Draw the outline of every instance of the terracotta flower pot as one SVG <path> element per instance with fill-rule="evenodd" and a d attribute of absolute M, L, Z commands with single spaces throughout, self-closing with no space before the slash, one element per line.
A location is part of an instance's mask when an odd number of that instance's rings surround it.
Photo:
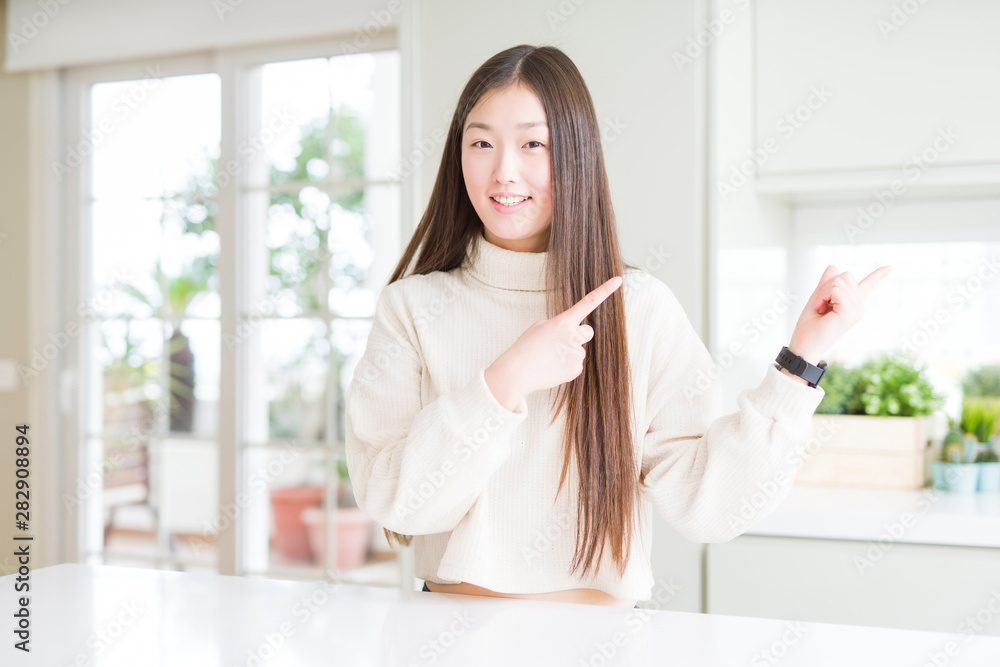
<path fill-rule="evenodd" d="M 309 540 L 306 527 L 302 522 L 301 517 L 304 509 L 311 507 L 319 507 L 323 502 L 324 488 L 319 486 L 270 489 L 270 497 L 275 526 L 274 544 L 281 555 L 292 560 L 308 560 L 310 556 Z"/>
<path fill-rule="evenodd" d="M 336 567 L 343 571 L 355 569 L 364 565 L 371 540 L 371 531 L 372 521 L 361 509 L 355 508 L 337 508 L 335 515 L 337 534 L 337 552 Z M 319 507 L 307 507 L 302 512 L 302 521 L 307 527 L 310 546 L 315 563 L 323 564 L 325 556 L 326 532 L 323 509 Z"/>

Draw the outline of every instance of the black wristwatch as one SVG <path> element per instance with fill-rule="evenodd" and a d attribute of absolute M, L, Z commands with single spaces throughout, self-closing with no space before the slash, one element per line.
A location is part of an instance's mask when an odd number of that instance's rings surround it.
<path fill-rule="evenodd" d="M 778 365 L 793 374 L 806 380 L 810 387 L 816 387 L 824 374 L 827 367 L 827 363 L 821 360 L 818 365 L 813 365 L 800 356 L 792 353 L 786 345 L 781 350 L 775 360 Z"/>

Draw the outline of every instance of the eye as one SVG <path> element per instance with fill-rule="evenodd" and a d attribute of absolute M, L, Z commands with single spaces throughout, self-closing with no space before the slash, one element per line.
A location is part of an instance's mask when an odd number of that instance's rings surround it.
<path fill-rule="evenodd" d="M 532 140 L 534 141 L 529 141 L 527 145 L 532 144 L 536 144 L 540 147 L 545 147 L 543 146 L 545 145 L 538 141 L 536 141 Z"/>
<path fill-rule="evenodd" d="M 478 144 L 484 144 L 486 145 L 482 147 L 490 146 L 487 141 L 482 140 L 478 140 L 478 141 L 472 143 L 473 148 L 474 147 Z"/>

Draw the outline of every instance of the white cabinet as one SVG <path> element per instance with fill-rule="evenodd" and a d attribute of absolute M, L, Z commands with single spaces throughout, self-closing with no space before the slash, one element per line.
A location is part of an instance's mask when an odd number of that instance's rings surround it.
<path fill-rule="evenodd" d="M 867 541 L 754 536 L 744 535 L 727 543 L 706 545 L 707 613 L 947 632 L 1000 635 L 1000 549 Z"/>
<path fill-rule="evenodd" d="M 759 171 L 762 176 L 866 170 L 913 172 L 941 166 L 969 168 L 1000 162 L 1000 4 L 978 0 L 880 2 L 845 0 L 836 3 L 794 0 L 772 0 L 756 3 L 755 59 L 756 97 L 755 144 L 771 153 Z"/>

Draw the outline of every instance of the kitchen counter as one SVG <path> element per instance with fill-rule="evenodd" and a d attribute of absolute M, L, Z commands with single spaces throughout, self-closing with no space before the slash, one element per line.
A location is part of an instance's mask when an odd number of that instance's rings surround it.
<path fill-rule="evenodd" d="M 640 609 L 632 610 L 586 605 L 432 593 L 319 582 L 311 583 L 80 564 L 62 564 L 30 573 L 31 654 L 14 650 L 15 636 L 8 629 L 0 655 L 0 664 L 57 667 L 72 665 L 260 667 L 327 665 L 358 667 L 382 665 L 568 665 L 769 665 L 821 667 L 829 665 L 922 665 L 938 657 L 951 667 L 996 665 L 1000 650 L 1000 638 Z M 9 625 L 15 610 L 14 576 L 2 578 L 2 615 Z"/>
<path fill-rule="evenodd" d="M 928 488 L 913 490 L 883 490 L 822 486 L 794 485 L 788 496 L 776 510 L 746 531 L 746 535 L 839 539 L 866 541 L 888 540 L 906 543 L 1000 548 L 1000 493 L 955 494 Z"/>

